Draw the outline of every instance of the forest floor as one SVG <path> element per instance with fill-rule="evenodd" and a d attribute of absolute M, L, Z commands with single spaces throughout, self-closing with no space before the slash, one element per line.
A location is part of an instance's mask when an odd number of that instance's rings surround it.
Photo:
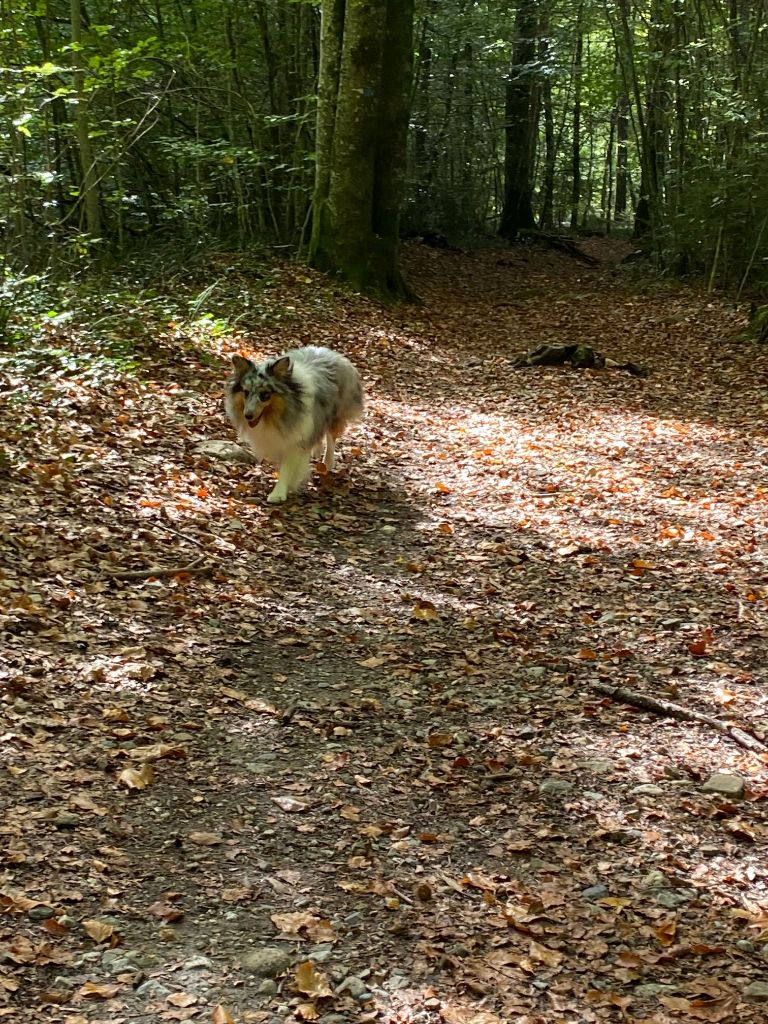
<path fill-rule="evenodd" d="M 424 305 L 385 310 L 298 266 L 223 254 L 138 290 L 126 274 L 41 319 L 23 350 L 2 349 L 0 628 L 3 646 L 0 798 L 0 1020 L 76 1024 L 174 1021 L 465 1024 L 584 1024 L 588 1022 L 765 1021 L 768 1010 L 768 755 L 713 727 L 613 701 L 594 684 L 617 685 L 732 724 L 759 740 L 768 732 L 768 348 L 736 340 L 746 308 L 620 266 L 625 245 L 597 240 L 582 243 L 600 262 L 592 268 L 566 255 L 519 249 L 462 253 L 409 245 L 403 262 Z M 306 494 L 282 507 L 265 504 L 271 472 L 200 454 L 201 441 L 233 439 L 220 407 L 231 352 L 267 354 L 308 342 L 341 349 L 360 367 L 369 400 L 366 418 L 340 443 L 341 471 L 313 479 Z M 512 367 L 527 346 L 566 341 L 587 342 L 613 359 L 646 365 L 646 380 L 615 370 Z"/>

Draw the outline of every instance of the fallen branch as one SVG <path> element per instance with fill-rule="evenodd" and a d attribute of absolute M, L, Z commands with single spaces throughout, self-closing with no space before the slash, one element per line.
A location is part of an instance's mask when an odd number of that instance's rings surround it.
<path fill-rule="evenodd" d="M 597 369 L 614 369 L 626 371 L 636 377 L 648 377 L 648 370 L 632 362 L 619 363 L 605 356 L 589 345 L 574 343 L 559 345 L 553 345 L 544 343 L 518 358 L 511 364 L 515 367 L 553 366 L 569 364 L 576 368 Z"/>
<path fill-rule="evenodd" d="M 593 681 L 588 684 L 590 688 L 615 700 L 661 715 L 708 726 L 728 736 L 741 746 L 756 753 L 765 753 L 768 748 L 760 741 L 745 731 L 718 718 L 688 709 L 680 705 L 665 699 L 650 697 L 632 690 L 603 683 Z"/>
<path fill-rule="evenodd" d="M 212 567 L 203 563 L 205 559 L 201 557 L 186 566 L 164 567 L 156 566 L 148 569 L 136 570 L 107 571 L 107 575 L 111 578 L 118 580 L 138 580 L 166 576 L 173 576 L 181 574 L 200 573 L 210 571 Z"/>

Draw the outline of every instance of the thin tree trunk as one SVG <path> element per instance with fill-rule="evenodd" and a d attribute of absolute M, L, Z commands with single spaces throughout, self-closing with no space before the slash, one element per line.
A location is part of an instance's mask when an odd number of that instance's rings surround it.
<path fill-rule="evenodd" d="M 582 11 L 580 6 L 577 18 L 577 32 L 573 71 L 574 89 L 572 141 L 572 180 L 570 226 L 573 231 L 578 227 L 579 219 L 579 206 L 581 198 L 582 183 L 581 178 L 581 124 L 582 68 L 584 37 L 581 27 Z"/>
<path fill-rule="evenodd" d="M 76 104 L 75 123 L 81 173 L 80 195 L 85 213 L 85 225 L 87 233 L 94 238 L 101 236 L 101 216 L 98 189 L 98 178 L 93 148 L 90 137 L 89 102 L 85 92 L 85 77 L 87 63 L 82 51 L 83 15 L 81 0 L 71 0 L 71 32 L 73 68 L 73 87 Z"/>

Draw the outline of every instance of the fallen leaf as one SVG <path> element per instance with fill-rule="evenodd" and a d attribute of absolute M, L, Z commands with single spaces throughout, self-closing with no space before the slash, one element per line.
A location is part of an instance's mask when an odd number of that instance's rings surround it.
<path fill-rule="evenodd" d="M 121 989 L 122 985 L 106 983 L 87 982 L 78 990 L 77 994 L 83 998 L 96 999 L 110 999 L 115 997 Z"/>
<path fill-rule="evenodd" d="M 155 775 L 154 769 L 151 763 L 147 762 L 139 769 L 128 767 L 122 770 L 119 775 L 117 780 L 118 784 L 124 786 L 129 789 L 142 790 L 146 788 L 154 781 Z"/>
<path fill-rule="evenodd" d="M 305 961 L 297 967 L 294 979 L 295 988 L 304 994 L 319 998 L 328 997 L 333 994 L 332 990 L 325 975 L 317 971 L 312 961 Z"/>

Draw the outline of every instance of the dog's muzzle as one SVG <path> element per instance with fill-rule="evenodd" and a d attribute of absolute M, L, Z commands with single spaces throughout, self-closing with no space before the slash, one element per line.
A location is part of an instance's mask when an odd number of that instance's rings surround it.
<path fill-rule="evenodd" d="M 263 404 L 255 414 L 251 415 L 245 415 L 246 422 L 251 429 L 255 428 L 263 417 L 268 408 L 268 404 Z"/>

